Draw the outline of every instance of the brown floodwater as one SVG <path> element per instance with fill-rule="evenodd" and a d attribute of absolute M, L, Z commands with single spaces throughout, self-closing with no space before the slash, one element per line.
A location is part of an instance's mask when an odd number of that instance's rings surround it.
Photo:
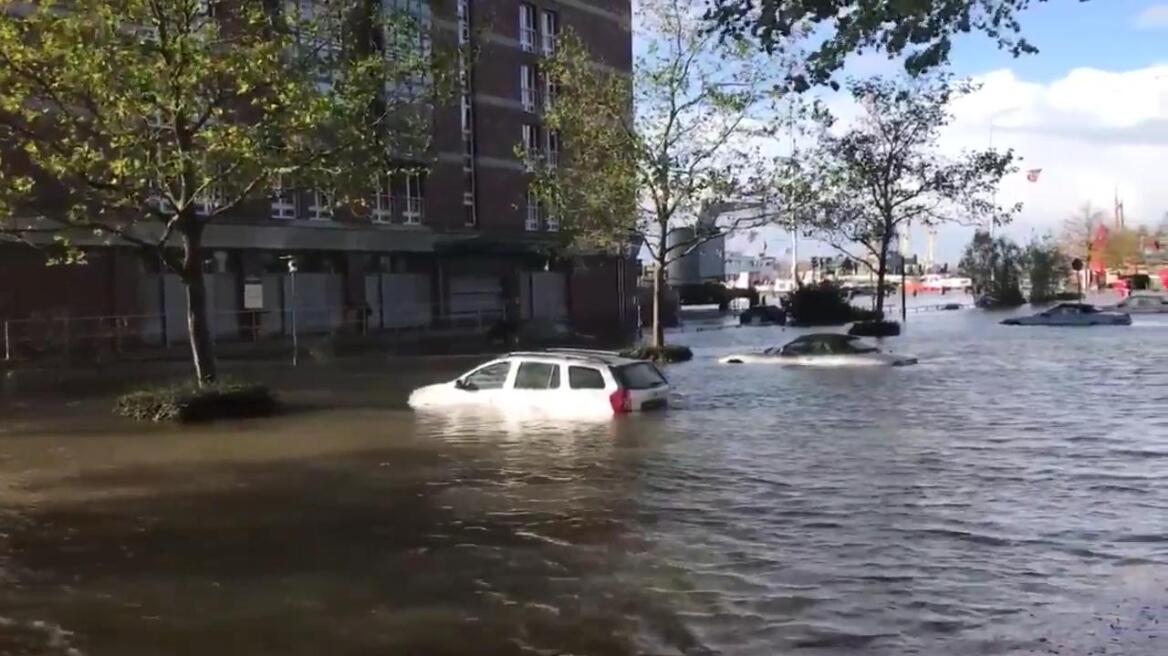
<path fill-rule="evenodd" d="M 1067 330 L 997 326 L 998 316 L 969 311 L 912 317 L 908 334 L 888 344 L 922 359 L 919 366 L 900 369 L 803 370 L 716 365 L 718 354 L 790 340 L 799 331 L 752 327 L 676 335 L 696 348 L 697 360 L 667 370 L 676 394 L 669 412 L 599 423 L 554 424 L 485 414 L 416 415 L 402 406 L 408 388 L 457 373 L 466 360 L 406 361 L 375 357 L 298 368 L 255 365 L 248 372 L 283 384 L 292 412 L 274 419 L 183 428 L 144 426 L 110 419 L 106 396 L 90 393 L 74 403 L 48 397 L 8 399 L 0 413 L 0 655 L 313 654 L 499 655 L 1040 654 L 1164 654 L 1168 643 L 1159 626 L 1168 598 L 1168 318 L 1137 318 L 1133 327 Z"/>

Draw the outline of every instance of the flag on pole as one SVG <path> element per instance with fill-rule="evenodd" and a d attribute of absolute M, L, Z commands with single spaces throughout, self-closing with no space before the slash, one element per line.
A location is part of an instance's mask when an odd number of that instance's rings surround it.
<path fill-rule="evenodd" d="M 1027 180 L 1032 183 L 1038 182 L 1041 173 L 1043 169 L 1040 168 L 1036 169 L 1032 169 L 1027 172 Z"/>

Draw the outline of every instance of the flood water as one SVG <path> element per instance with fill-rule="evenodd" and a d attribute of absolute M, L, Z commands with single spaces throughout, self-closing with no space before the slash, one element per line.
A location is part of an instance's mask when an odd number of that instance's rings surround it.
<path fill-rule="evenodd" d="M 696 349 L 696 361 L 669 368 L 675 406 L 663 414 L 565 426 L 484 415 L 417 416 L 402 408 L 404 390 L 423 379 L 448 377 L 452 369 L 411 373 L 374 359 L 347 369 L 320 367 L 287 379 L 329 409 L 304 410 L 275 419 L 186 429 L 142 427 L 105 419 L 99 402 L 55 406 L 53 418 L 19 407 L 0 426 L 0 654 L 152 655 L 157 654 L 660 655 L 885 654 L 1165 654 L 1168 643 L 1168 318 L 1140 318 L 1129 328 L 1059 329 L 998 326 L 1001 315 L 966 311 L 912 315 L 907 335 L 887 341 L 893 350 L 919 356 L 921 365 L 898 369 L 818 370 L 716 365 L 716 355 L 789 340 L 801 331 L 761 327 L 675 334 Z"/>

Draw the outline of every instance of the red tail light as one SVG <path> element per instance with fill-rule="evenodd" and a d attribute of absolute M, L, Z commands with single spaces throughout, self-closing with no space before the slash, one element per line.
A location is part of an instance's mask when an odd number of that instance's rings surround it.
<path fill-rule="evenodd" d="M 615 414 L 628 413 L 632 411 L 632 405 L 630 393 L 627 389 L 618 389 L 611 394 L 609 398 L 612 409 Z"/>

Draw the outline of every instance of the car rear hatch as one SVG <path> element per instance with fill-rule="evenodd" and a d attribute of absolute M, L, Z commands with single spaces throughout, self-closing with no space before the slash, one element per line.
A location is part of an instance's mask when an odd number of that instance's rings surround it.
<path fill-rule="evenodd" d="M 668 382 L 658 369 L 650 362 L 637 362 L 630 364 L 613 367 L 613 373 L 620 388 L 619 392 L 627 399 L 626 411 L 645 411 L 665 408 L 668 404 L 668 399 L 670 390 Z"/>

